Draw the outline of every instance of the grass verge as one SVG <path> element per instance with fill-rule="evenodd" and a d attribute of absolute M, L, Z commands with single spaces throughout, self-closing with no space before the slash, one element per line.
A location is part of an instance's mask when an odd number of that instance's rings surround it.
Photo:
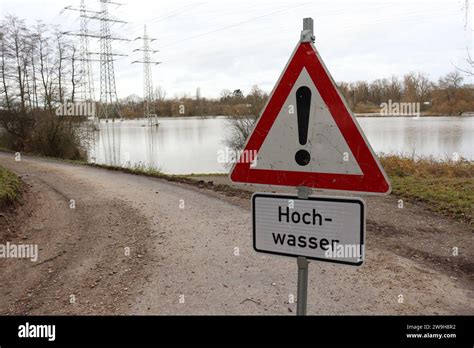
<path fill-rule="evenodd" d="M 15 174 L 8 170 L 0 166 L 0 208 L 3 208 L 10 204 L 11 204 L 19 199 L 21 195 L 21 180 Z"/>
<path fill-rule="evenodd" d="M 465 160 L 455 161 L 448 160 L 442 161 L 438 161 L 428 158 L 417 159 L 395 156 L 382 156 L 380 160 L 392 183 L 392 191 L 394 194 L 410 201 L 423 202 L 429 210 L 469 223 L 472 222 L 473 215 L 474 195 L 474 163 Z"/>

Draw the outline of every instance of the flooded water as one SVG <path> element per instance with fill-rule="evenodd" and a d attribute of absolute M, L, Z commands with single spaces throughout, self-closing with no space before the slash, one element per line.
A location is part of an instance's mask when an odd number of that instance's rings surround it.
<path fill-rule="evenodd" d="M 188 117 L 184 118 L 159 118 L 160 127 L 150 127 L 145 120 L 135 120 L 119 122 L 100 123 L 100 131 L 96 133 L 96 140 L 90 150 L 90 160 L 99 163 L 119 165 L 141 165 L 152 166 L 166 173 L 178 174 L 226 172 L 226 166 L 218 161 L 220 151 L 225 150 L 225 140 L 229 133 L 229 120 L 225 117 L 202 118 L 198 117 Z M 451 158 L 461 156 L 474 161 L 474 117 L 463 117 L 381 118 L 358 118 L 358 121 L 372 146 L 377 153 L 412 155 L 417 156 L 432 156 L 438 159 Z"/>

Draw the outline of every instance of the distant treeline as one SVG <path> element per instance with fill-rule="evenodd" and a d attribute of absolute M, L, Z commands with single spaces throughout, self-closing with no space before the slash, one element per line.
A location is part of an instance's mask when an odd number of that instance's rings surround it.
<path fill-rule="evenodd" d="M 375 112 L 379 112 L 381 104 L 390 101 L 397 102 L 420 103 L 421 112 L 428 114 L 439 115 L 458 115 L 465 112 L 474 112 L 474 85 L 463 84 L 463 77 L 459 71 L 454 71 L 442 77 L 437 81 L 431 81 L 425 73 L 411 73 L 407 74 L 401 79 L 395 76 L 388 79 L 378 79 L 372 82 L 360 81 L 353 83 L 347 83 L 343 82 L 338 84 L 339 89 L 345 97 L 351 108 L 355 113 Z"/>
<path fill-rule="evenodd" d="M 164 90 L 160 87 L 156 89 L 155 111 L 158 116 L 213 116 L 217 115 L 230 116 L 258 116 L 268 98 L 268 94 L 262 91 L 259 87 L 254 85 L 246 96 L 240 89 L 232 91 L 226 89 L 221 92 L 220 98 L 212 99 L 200 97 L 199 90 L 194 97 L 184 97 L 180 98 L 166 99 Z M 124 117 L 142 117 L 143 113 L 143 100 L 135 94 L 121 100 L 121 109 Z"/>
<path fill-rule="evenodd" d="M 464 79 L 460 72 L 454 71 L 441 78 L 435 82 L 430 80 L 425 73 L 410 73 L 401 78 L 394 76 L 369 82 L 363 81 L 349 83 L 345 82 L 338 83 L 338 87 L 353 111 L 357 113 L 380 113 L 382 103 L 394 102 L 407 103 L 419 103 L 421 112 L 428 115 L 458 115 L 468 112 L 474 112 L 474 85 L 463 84 Z M 198 93 L 193 97 L 166 99 L 166 94 L 162 88 L 157 89 L 155 105 L 156 113 L 160 116 L 177 116 L 214 115 L 237 116 L 245 115 L 258 116 L 269 95 L 258 87 L 254 86 L 246 96 L 239 88 L 232 92 L 226 89 L 221 92 L 220 98 L 214 99 L 201 98 Z M 142 100 L 136 95 L 125 98 L 121 101 L 123 114 L 129 117 L 139 117 L 142 113 Z"/>

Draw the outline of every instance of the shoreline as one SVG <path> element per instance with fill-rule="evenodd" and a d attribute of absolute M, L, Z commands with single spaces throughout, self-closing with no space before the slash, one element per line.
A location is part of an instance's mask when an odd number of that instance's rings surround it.
<path fill-rule="evenodd" d="M 473 214 L 472 207 L 474 203 L 470 193 L 473 189 L 474 161 L 445 162 L 438 162 L 427 159 L 415 159 L 389 155 L 379 158 L 392 184 L 392 191 L 390 195 L 405 199 L 410 202 L 421 204 L 433 212 L 471 225 Z M 263 187 L 255 185 L 232 183 L 229 178 L 228 174 L 223 173 L 183 174 L 166 174 L 156 169 L 144 167 L 127 167 L 68 160 L 24 154 L 25 155 L 59 163 L 63 162 L 132 174 L 159 178 L 167 181 L 195 186 L 199 189 L 209 189 L 223 194 L 227 196 L 235 196 L 243 198 L 250 198 L 254 191 L 280 191 L 284 192 L 289 188 L 282 186 L 273 186 Z M 6 151 L 0 148 L 0 152 L 13 153 L 12 151 Z M 322 194 L 315 189 L 314 194 Z M 352 193 L 338 192 L 343 195 Z"/>
<path fill-rule="evenodd" d="M 418 116 L 416 115 L 405 115 L 401 116 L 389 115 L 383 115 L 379 113 L 352 113 L 357 118 L 431 118 L 429 117 L 436 118 L 442 117 L 451 118 L 465 118 L 474 117 L 474 114 L 460 115 L 455 115 L 427 114 Z M 227 119 L 232 119 L 238 117 L 244 118 L 247 117 L 252 117 L 250 116 L 237 116 L 215 115 L 210 115 L 202 116 L 196 115 L 190 116 L 186 116 L 157 116 L 157 119 L 216 119 L 220 118 Z M 126 120 L 144 120 L 146 117 L 126 117 L 126 116 L 121 119 Z"/>

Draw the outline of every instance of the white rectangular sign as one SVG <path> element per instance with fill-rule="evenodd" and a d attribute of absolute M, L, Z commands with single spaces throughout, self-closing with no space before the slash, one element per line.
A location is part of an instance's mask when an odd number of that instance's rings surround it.
<path fill-rule="evenodd" d="M 365 204 L 363 200 L 358 198 L 331 197 L 321 196 L 317 197 L 311 196 L 307 199 L 300 199 L 296 196 L 261 193 L 255 193 L 252 197 L 253 231 L 253 241 L 254 249 L 259 252 L 290 256 L 304 256 L 310 259 L 353 265 L 362 265 L 364 258 L 365 222 Z"/>

